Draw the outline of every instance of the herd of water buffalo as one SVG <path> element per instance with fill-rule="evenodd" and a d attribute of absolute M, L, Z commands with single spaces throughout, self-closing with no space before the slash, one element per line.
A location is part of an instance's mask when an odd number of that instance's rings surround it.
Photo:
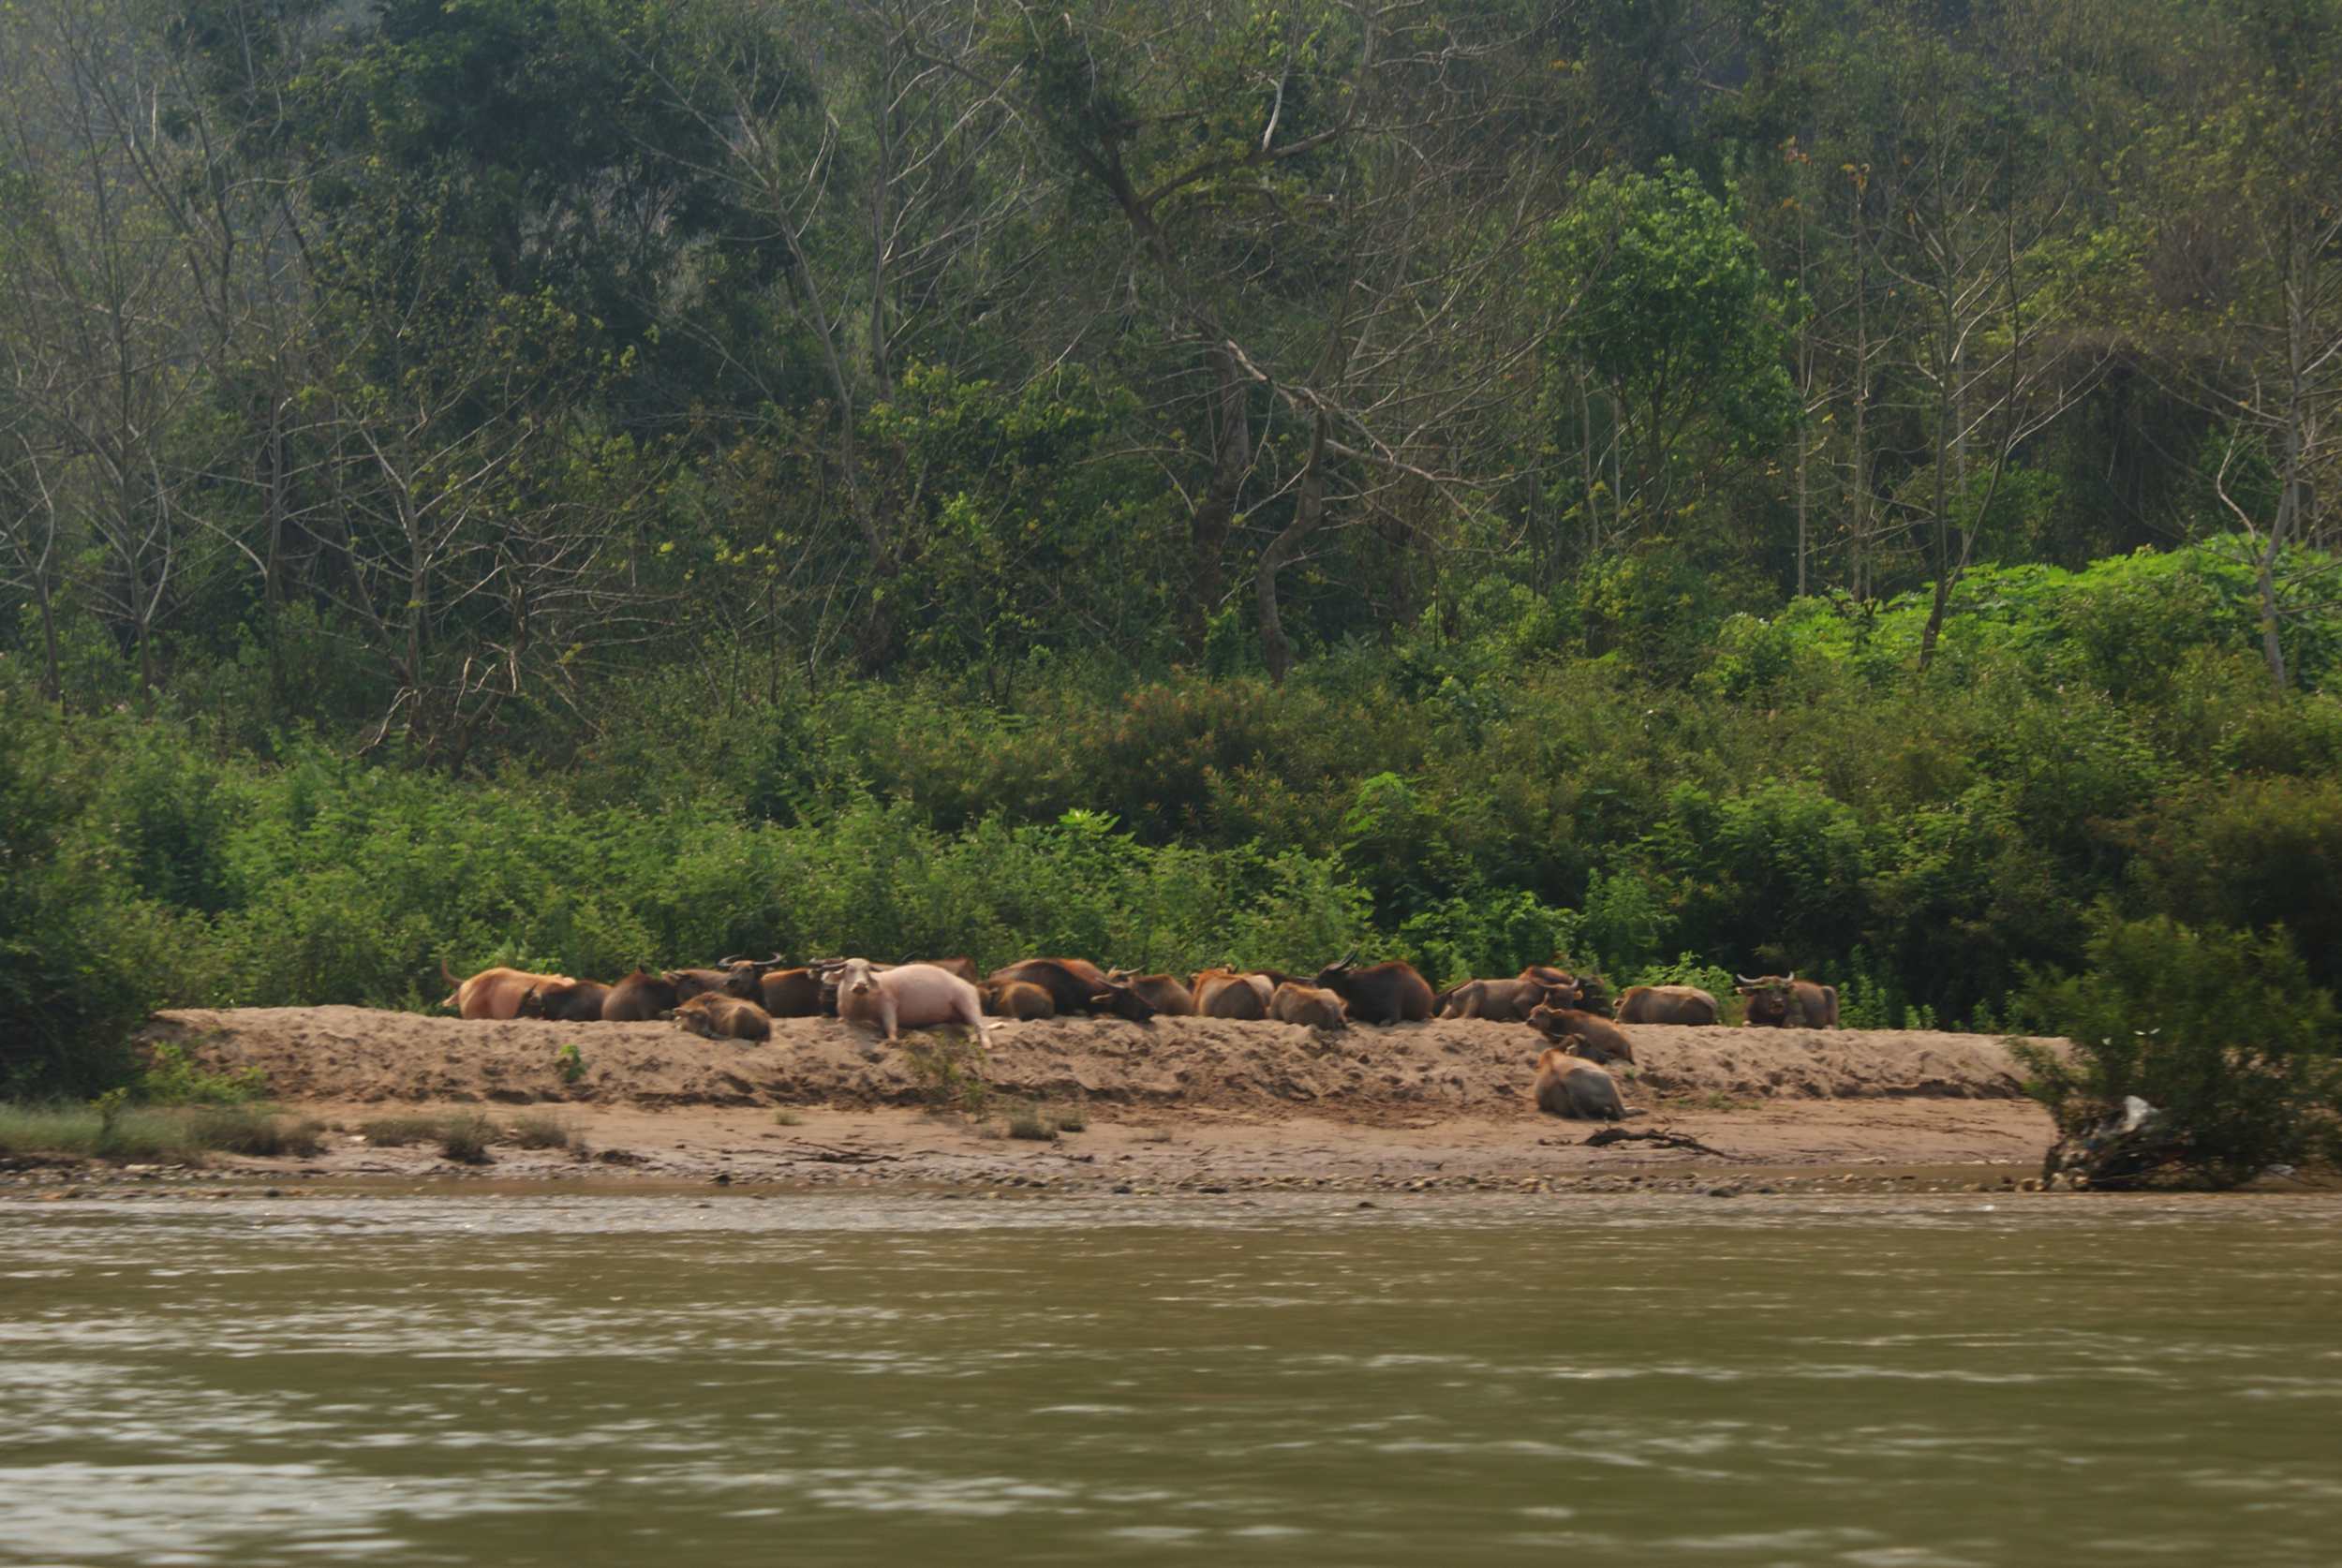
<path fill-rule="evenodd" d="M 1615 1085 L 1600 1068 L 1635 1058 L 1621 1023 L 1714 1026 L 1722 1020 L 1716 997 L 1691 985 L 1634 986 L 1608 999 L 1599 981 L 1550 965 L 1532 965 L 1513 978 L 1471 980 L 1438 993 L 1409 964 L 1394 961 L 1358 968 L 1352 954 L 1305 980 L 1278 970 L 1206 969 L 1191 979 L 1107 969 L 1075 958 L 1029 958 L 980 977 L 970 958 L 882 964 L 860 957 L 790 964 L 729 956 L 713 967 L 654 972 L 639 969 L 614 984 L 497 967 L 459 982 L 442 967 L 452 992 L 442 1003 L 467 1019 L 539 1018 L 568 1022 L 674 1020 L 696 1034 L 754 1043 L 770 1039 L 770 1018 L 828 1015 L 878 1027 L 891 1043 L 904 1028 L 964 1024 L 989 1044 L 987 1018 L 1045 1019 L 1065 1014 L 1106 1015 L 1141 1023 L 1163 1015 L 1279 1021 L 1326 1029 L 1455 1017 L 1526 1024 L 1554 1044 L 1538 1058 L 1537 1100 L 1542 1109 L 1595 1117 L 1622 1115 Z M 1738 978 L 1746 1025 L 1835 1028 L 1838 1006 L 1836 990 L 1792 975 Z"/>

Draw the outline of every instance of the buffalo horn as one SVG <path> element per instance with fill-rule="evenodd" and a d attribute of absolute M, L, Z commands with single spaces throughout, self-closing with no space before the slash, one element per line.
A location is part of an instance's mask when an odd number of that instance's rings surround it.
<path fill-rule="evenodd" d="M 1735 978 L 1738 984 L 1743 986 L 1753 986 L 1758 984 L 1758 981 L 1748 977 L 1736 974 Z"/>

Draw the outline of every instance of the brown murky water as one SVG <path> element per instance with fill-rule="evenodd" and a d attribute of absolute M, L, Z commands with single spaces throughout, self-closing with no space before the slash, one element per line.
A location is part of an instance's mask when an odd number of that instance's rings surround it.
<path fill-rule="evenodd" d="M 2342 1554 L 2342 1202 L 2322 1198 L 2116 1201 L 1488 1198 L 1357 1209 L 1353 1201 L 1005 1203 L 914 1197 L 429 1196 L 0 1203 L 0 1561 L 13 1564 L 1158 1562 L 1853 1565 L 1878 1568 L 2223 1562 L 2329 1568 Z"/>

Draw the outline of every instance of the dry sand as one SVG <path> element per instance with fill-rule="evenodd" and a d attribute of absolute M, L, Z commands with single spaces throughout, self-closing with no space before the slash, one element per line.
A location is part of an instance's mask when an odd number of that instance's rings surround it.
<path fill-rule="evenodd" d="M 769 1045 L 704 1041 L 672 1026 L 470 1021 L 341 1007 L 165 1012 L 147 1037 L 181 1042 L 208 1068 L 259 1068 L 274 1098 L 331 1127 L 324 1154 L 288 1167 L 311 1176 L 400 1178 L 455 1171 L 428 1145 L 386 1148 L 363 1134 L 366 1121 L 416 1111 L 481 1110 L 500 1126 L 531 1113 L 557 1117 L 582 1148 L 532 1151 L 498 1146 L 488 1178 L 970 1186 L 1149 1191 L 1323 1188 L 1713 1186 L 1740 1191 L 1839 1184 L 1999 1185 L 2031 1173 L 2053 1134 L 2047 1116 L 2022 1095 L 2018 1069 L 1997 1038 L 1947 1033 L 1629 1027 L 1638 1063 L 1620 1072 L 1634 1131 L 1665 1130 L 1696 1138 L 1708 1152 L 1631 1143 L 1588 1146 L 1594 1126 L 1538 1115 L 1528 1094 L 1540 1039 L 1522 1026 L 1460 1020 L 1323 1034 L 1297 1026 L 1206 1019 L 997 1021 L 979 1078 L 950 1032 L 915 1032 L 892 1048 L 834 1019 L 778 1020 Z M 1003 1137 L 1004 1112 L 1022 1103 L 1084 1108 L 1089 1127 L 1048 1143 Z M 559 1053 L 573 1043 L 584 1070 L 570 1082 Z"/>

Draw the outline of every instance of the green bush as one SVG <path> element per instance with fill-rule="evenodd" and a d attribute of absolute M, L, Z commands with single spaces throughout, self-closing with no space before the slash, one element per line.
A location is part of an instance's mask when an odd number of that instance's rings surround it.
<path fill-rule="evenodd" d="M 2336 1117 L 2342 1113 L 2342 1064 L 2336 1061 L 2336 1009 L 2332 995 L 2315 985 L 2286 936 L 2194 928 L 2162 916 L 2128 921 L 2102 909 L 2080 975 L 2038 979 L 2022 1000 L 2022 1011 L 2036 1024 L 2072 1042 L 2070 1058 L 2042 1047 L 2017 1047 L 2032 1076 L 2029 1087 L 2051 1110 L 2063 1132 L 2091 1125 L 2134 1094 L 2163 1113 L 2175 1138 L 2169 1156 L 2173 1174 L 2216 1186 L 2235 1186 L 2279 1163 L 2297 1164 L 2330 1147 Z"/>

